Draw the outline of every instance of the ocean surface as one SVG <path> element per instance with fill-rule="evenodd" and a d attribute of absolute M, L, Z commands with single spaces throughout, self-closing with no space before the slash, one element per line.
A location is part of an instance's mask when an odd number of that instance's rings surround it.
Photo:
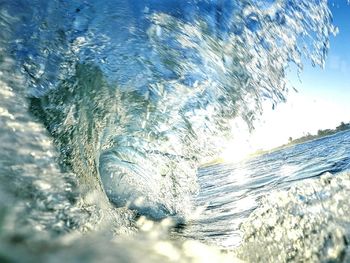
<path fill-rule="evenodd" d="M 231 126 L 232 120 L 241 120 L 252 130 L 262 112 L 263 104 L 270 103 L 272 107 L 288 99 L 286 72 L 292 67 L 302 70 L 304 60 L 322 66 L 326 58 L 330 36 L 336 34 L 327 0 L 225 0 L 219 1 L 195 0 L 191 1 L 157 0 L 80 1 L 50 0 L 0 0 L 0 262 L 287 262 L 349 262 L 350 214 L 349 131 L 288 148 L 233 164 L 225 164 L 202 168 L 200 164 L 218 158 L 228 142 L 236 136 Z"/>
<path fill-rule="evenodd" d="M 293 146 L 232 164 L 221 164 L 200 168 L 198 172 L 198 179 L 200 187 L 200 191 L 196 198 L 196 205 L 206 207 L 198 218 L 187 227 L 185 233 L 191 236 L 191 234 L 204 241 L 225 247 L 231 247 L 239 245 L 242 234 L 239 227 L 260 204 L 263 197 L 274 198 L 270 193 L 281 191 L 287 191 L 297 184 L 308 184 L 308 179 L 317 178 L 325 174 L 337 174 L 343 172 L 349 172 L 350 166 L 350 131 L 346 131 Z"/>

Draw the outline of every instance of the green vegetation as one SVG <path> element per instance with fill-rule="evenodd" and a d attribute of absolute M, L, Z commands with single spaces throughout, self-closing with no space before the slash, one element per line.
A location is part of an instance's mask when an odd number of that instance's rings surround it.
<path fill-rule="evenodd" d="M 294 139 L 290 137 L 289 136 L 288 143 L 272 149 L 266 150 L 259 150 L 250 155 L 251 157 L 260 155 L 272 152 L 289 147 L 290 146 L 302 143 L 316 139 L 327 136 L 332 135 L 339 132 L 347 130 L 350 130 L 350 122 L 348 123 L 341 122 L 341 124 L 334 129 L 332 129 L 318 130 L 317 134 L 315 135 L 308 133 L 306 135 L 296 139 Z"/>
<path fill-rule="evenodd" d="M 283 145 L 286 146 L 287 146 L 301 143 L 319 138 L 327 136 L 332 135 L 338 132 L 348 130 L 350 129 L 350 123 L 347 123 L 341 122 L 341 124 L 334 129 L 332 129 L 318 130 L 317 134 L 316 135 L 312 135 L 309 133 L 304 136 L 300 137 L 301 138 L 294 139 L 291 137 L 290 136 L 289 141 L 287 145 Z"/>
<path fill-rule="evenodd" d="M 316 139 L 327 136 L 332 135 L 339 132 L 347 130 L 350 130 L 350 122 L 348 123 L 341 122 L 340 125 L 333 129 L 318 130 L 317 134 L 313 135 L 309 133 L 306 134 L 306 135 L 296 139 L 289 137 L 288 142 L 288 143 L 269 150 L 264 150 L 260 149 L 249 155 L 249 157 L 253 157 L 269 153 L 286 148 L 290 146 L 302 143 Z M 211 161 L 204 163 L 199 166 L 204 167 L 206 167 L 223 163 L 226 161 L 222 158 L 216 158 Z"/>

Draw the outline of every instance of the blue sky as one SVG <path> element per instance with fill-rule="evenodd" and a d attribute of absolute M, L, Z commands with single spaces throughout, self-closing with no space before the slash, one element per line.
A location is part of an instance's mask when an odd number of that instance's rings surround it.
<path fill-rule="evenodd" d="M 347 0 L 329 0 L 329 6 L 333 15 L 333 24 L 338 27 L 339 33 L 330 39 L 330 49 L 326 61 L 325 68 L 316 67 L 312 67 L 310 62 L 307 61 L 304 65 L 304 69 L 299 78 L 294 70 L 288 76 L 291 85 L 298 89 L 298 93 L 291 91 L 287 99 L 287 103 L 278 105 L 274 110 L 267 108 L 263 114 L 261 123 L 256 125 L 256 131 L 250 139 L 250 144 L 254 144 L 255 148 L 262 148 L 266 149 L 286 143 L 289 137 L 297 138 L 308 133 L 315 134 L 320 129 L 335 128 L 341 121 L 350 122 L 350 6 Z"/>
<path fill-rule="evenodd" d="M 331 45 L 326 62 L 325 69 L 315 68 L 310 65 L 310 63 L 307 63 L 301 76 L 301 83 L 291 76 L 292 83 L 297 86 L 298 90 L 316 98 L 320 97 L 330 99 L 341 104 L 343 104 L 350 107 L 350 5 L 348 5 L 346 0 L 332 0 L 328 2 L 333 15 L 334 25 L 338 27 L 339 31 L 337 36 L 331 38 Z M 347 121 L 350 121 L 350 117 Z"/>
<path fill-rule="evenodd" d="M 244 133 L 244 122 L 236 119 L 232 124 L 235 136 L 223 154 L 223 158 L 231 161 L 238 160 L 246 155 L 259 149 L 269 149 L 279 146 L 288 142 L 289 137 L 297 138 L 307 134 L 307 133 L 316 134 L 319 129 L 335 128 L 341 121 L 350 122 L 350 7 L 347 0 L 329 0 L 329 6 L 332 12 L 334 25 L 338 27 L 339 33 L 330 39 L 330 49 L 326 61 L 324 70 L 319 67 L 312 67 L 310 62 L 306 61 L 304 65 L 304 69 L 299 79 L 294 69 L 288 76 L 289 85 L 295 87 L 299 92 L 294 92 L 292 88 L 286 102 L 279 104 L 275 109 L 271 109 L 271 104 L 267 103 L 260 122 L 255 123 L 255 130 L 251 135 L 247 128 Z M 231 149 L 241 149 L 238 153 Z"/>

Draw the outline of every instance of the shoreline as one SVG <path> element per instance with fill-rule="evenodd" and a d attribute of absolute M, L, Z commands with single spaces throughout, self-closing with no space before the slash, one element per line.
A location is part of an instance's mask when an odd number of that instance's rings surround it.
<path fill-rule="evenodd" d="M 266 150 L 258 150 L 248 155 L 244 158 L 243 158 L 238 162 L 240 162 L 247 159 L 258 157 L 263 155 L 272 153 L 277 151 L 286 149 L 300 144 L 307 143 L 321 139 L 336 135 L 337 134 L 350 131 L 350 126 L 350 124 L 346 124 L 349 125 L 349 128 L 344 129 L 342 130 L 328 130 L 330 131 L 326 134 L 318 135 L 309 135 L 298 138 L 286 144 Z M 226 161 L 223 157 L 219 157 L 207 162 L 199 165 L 198 169 L 211 167 L 212 166 L 233 163 L 229 161 Z"/>

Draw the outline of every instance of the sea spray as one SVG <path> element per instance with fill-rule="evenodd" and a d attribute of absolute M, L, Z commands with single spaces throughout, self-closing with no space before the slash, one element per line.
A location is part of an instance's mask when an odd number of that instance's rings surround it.
<path fill-rule="evenodd" d="M 262 201 L 262 205 L 250 215 L 249 219 L 241 225 L 241 229 L 244 234 L 242 244 L 237 250 L 239 257 L 249 262 L 264 261 L 283 262 L 287 261 L 330 262 L 349 262 L 349 242 L 350 238 L 349 223 L 349 208 L 348 196 L 350 192 L 350 173 L 344 173 L 337 175 L 326 173 L 318 179 L 310 179 L 302 183 L 297 184 L 287 191 L 275 192 L 265 197 Z"/>
<path fill-rule="evenodd" d="M 283 100 L 287 90 L 285 83 L 285 70 L 291 61 L 300 67 L 303 53 L 315 63 L 322 64 L 328 45 L 328 36 L 334 31 L 326 2 L 313 2 L 279 1 L 269 4 L 252 1 L 226 3 L 227 9 L 219 3 L 199 3 L 196 9 L 186 9 L 197 4 L 174 4 L 173 9 L 147 2 L 128 5 L 124 0 L 115 5 L 99 2 L 79 7 L 62 6 L 68 13 L 75 11 L 71 30 L 56 30 L 60 37 L 48 40 L 46 35 L 53 31 L 50 27 L 40 28 L 40 36 L 44 36 L 42 42 L 60 46 L 62 55 L 56 59 L 57 66 L 43 71 L 45 59 L 58 55 L 45 48 L 45 56 L 41 55 L 41 50 L 35 49 L 36 56 L 27 55 L 24 66 L 25 72 L 36 70 L 29 75 L 33 88 L 33 102 L 36 113 L 44 122 L 55 138 L 63 157 L 79 177 L 83 189 L 100 188 L 118 206 L 128 206 L 157 218 L 175 214 L 186 217 L 193 208 L 179 205 L 183 199 L 189 205 L 192 196 L 196 193 L 196 168 L 199 163 L 220 153 L 227 138 L 231 136 L 229 121 L 238 116 L 243 117 L 252 128 L 254 119 L 260 114 L 262 101 L 269 99 L 273 104 Z M 91 15 L 105 12 L 107 8 L 110 19 Z M 183 17 L 177 15 L 183 10 L 190 12 Z M 123 23 L 123 27 L 115 29 L 114 25 Z M 129 19 L 136 14 L 138 19 Z M 34 40 L 40 44 L 40 37 Z M 25 50 L 31 54 L 34 50 Z"/>
<path fill-rule="evenodd" d="M 135 211 L 158 219 L 170 215 L 190 220 L 194 209 L 192 198 L 198 191 L 196 180 L 196 168 L 201 161 L 216 156 L 231 134 L 229 120 L 240 116 L 253 128 L 254 119 L 260 114 L 262 101 L 269 100 L 273 104 L 284 100 L 287 93 L 285 82 L 285 69 L 294 61 L 300 68 L 303 55 L 316 64 L 323 64 L 328 46 L 328 38 L 334 31 L 326 1 L 196 1 L 190 2 L 120 1 L 116 3 L 101 1 L 90 2 L 36 1 L 16 0 L 0 3 L 1 61 L 1 136 L 1 209 L 1 256 L 8 261 L 54 261 L 71 257 L 72 262 L 88 258 L 92 262 L 105 257 L 106 262 L 118 259 L 128 262 L 134 261 L 134 254 L 155 262 L 164 262 L 164 258 L 159 256 L 159 251 L 177 252 L 181 261 L 204 260 L 198 256 L 186 258 L 184 254 L 204 251 L 206 247 L 194 241 L 179 241 L 180 245 L 172 250 L 172 242 L 165 237 L 165 243 L 141 242 L 141 235 L 124 239 L 117 234 L 134 232 L 137 228 Z M 223 257 L 213 247 L 213 260 Z M 116 235 L 117 245 L 111 241 L 111 233 Z"/>

